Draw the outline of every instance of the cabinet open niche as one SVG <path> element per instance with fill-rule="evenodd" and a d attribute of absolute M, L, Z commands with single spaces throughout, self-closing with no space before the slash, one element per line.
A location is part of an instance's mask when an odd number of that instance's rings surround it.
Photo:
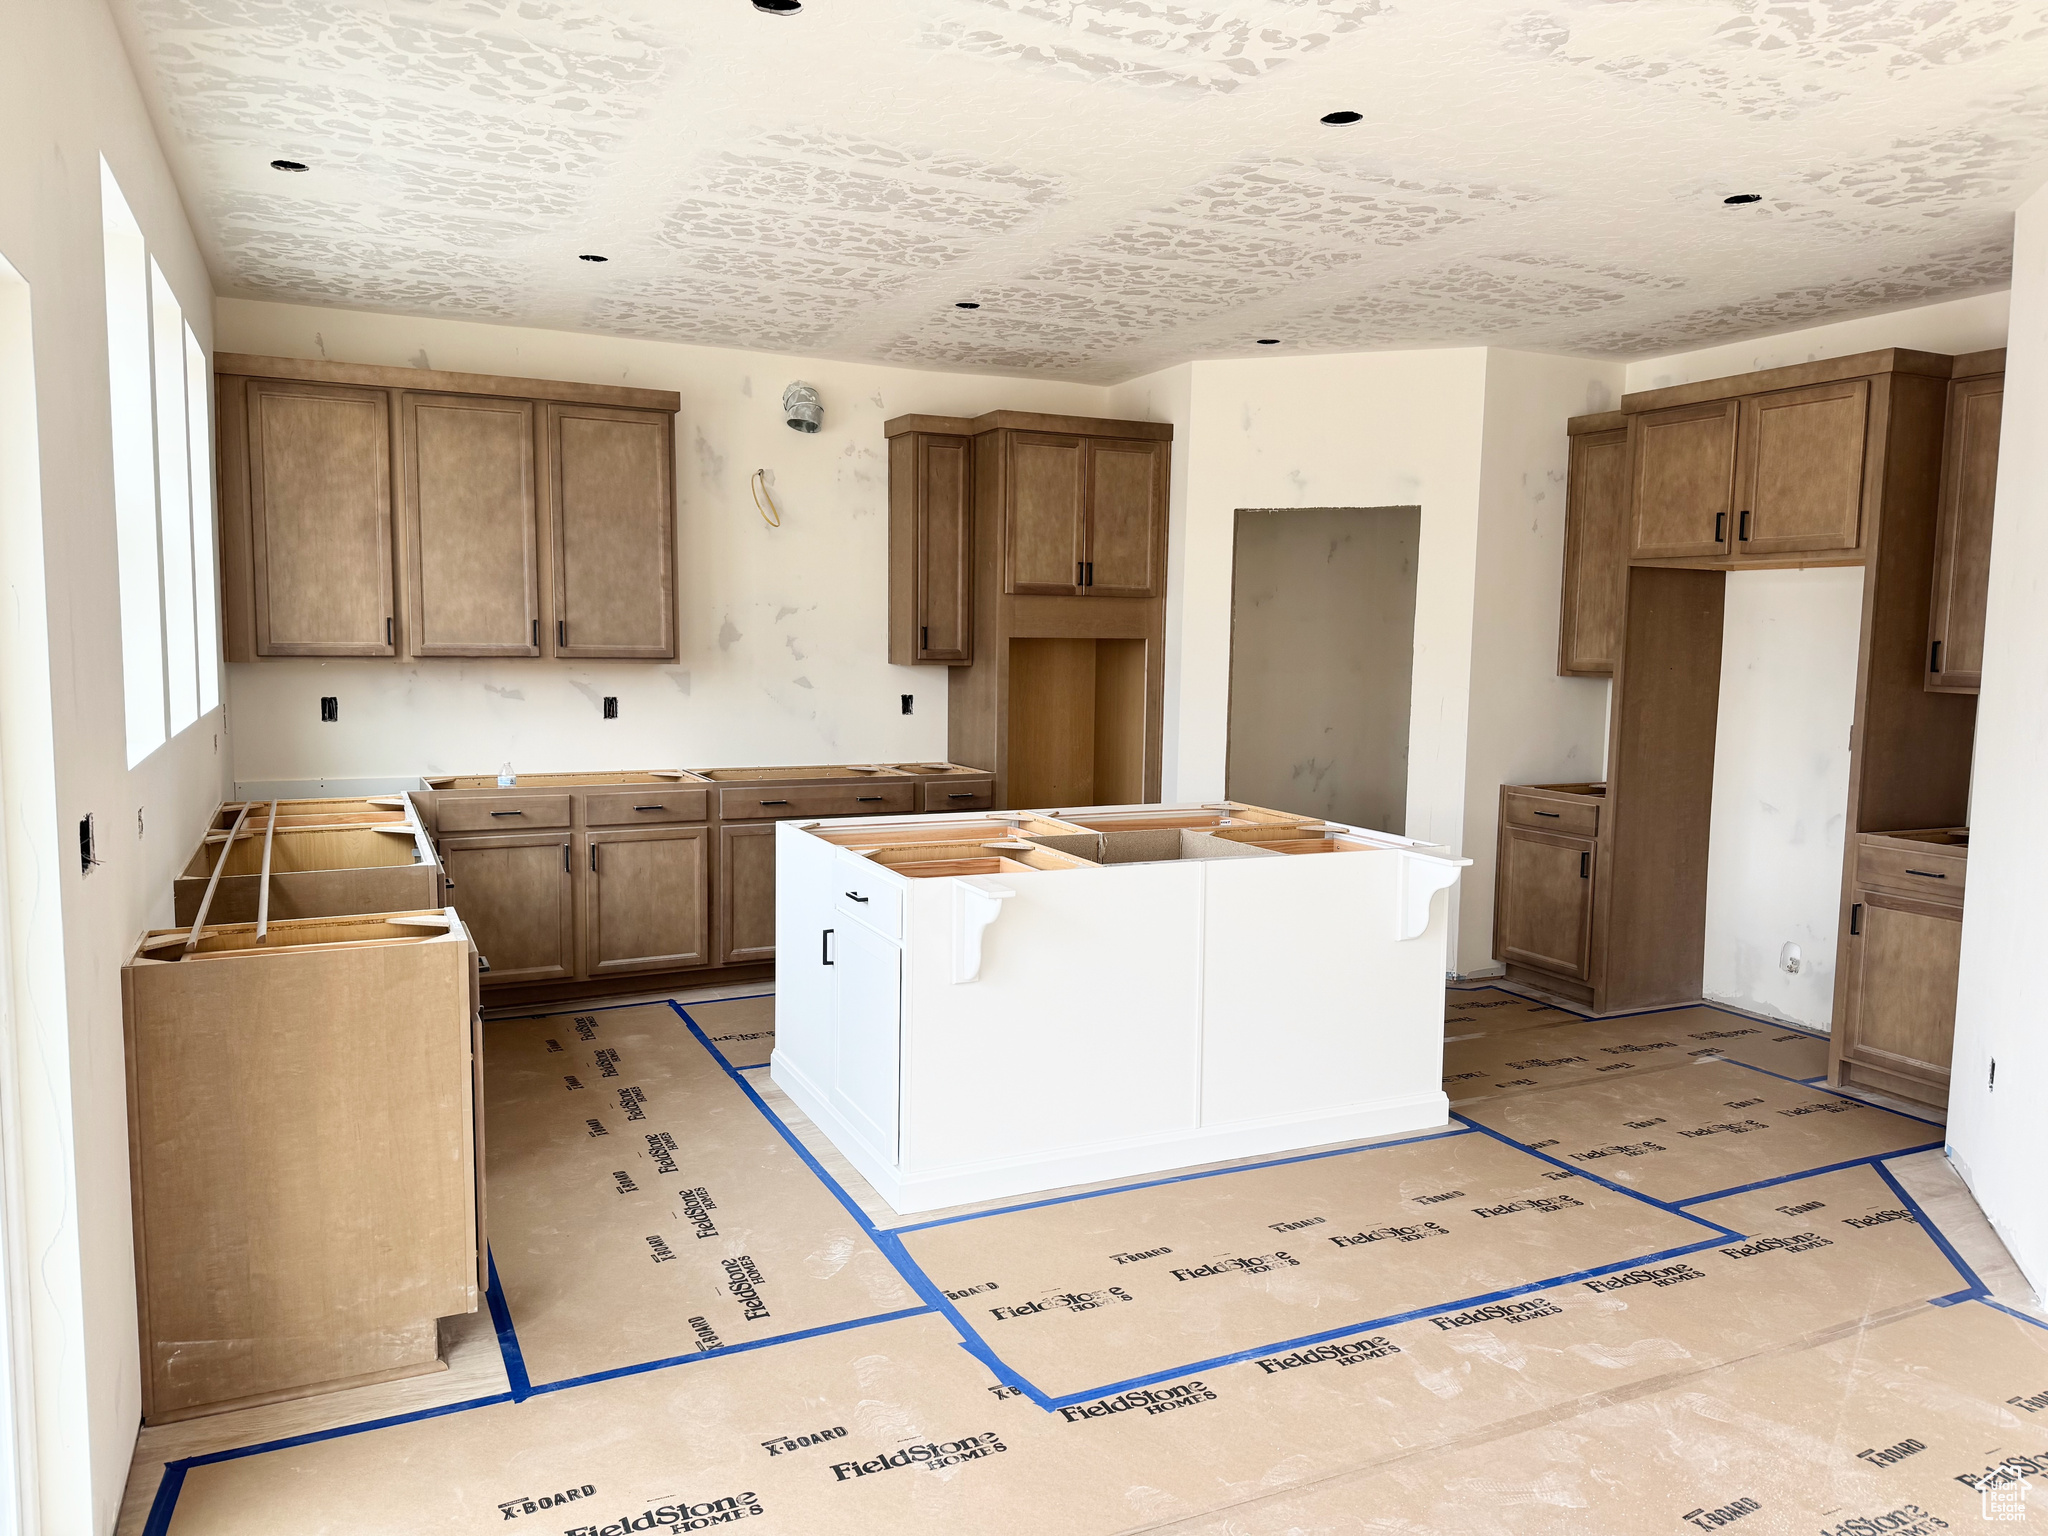
<path fill-rule="evenodd" d="M 226 656 L 233 663 L 288 657 L 541 657 L 670 660 L 676 655 L 673 433 L 680 397 L 672 391 L 222 354 L 216 356 Z"/>
<path fill-rule="evenodd" d="M 1140 803 L 1145 797 L 1146 642 L 1139 639 L 1012 638 L 1009 643 L 1008 732 L 1008 802 L 1031 805 Z"/>

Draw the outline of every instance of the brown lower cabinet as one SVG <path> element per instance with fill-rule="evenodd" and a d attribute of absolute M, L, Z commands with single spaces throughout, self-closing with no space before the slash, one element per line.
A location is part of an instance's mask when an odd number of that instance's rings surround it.
<path fill-rule="evenodd" d="M 725 825 L 720 828 L 720 869 L 719 892 L 723 964 L 745 964 L 772 960 L 775 955 L 775 823 Z"/>
<path fill-rule="evenodd" d="M 588 977 L 645 971 L 663 971 L 703 965 L 710 959 L 710 828 L 697 826 L 586 832 L 584 918 L 581 974 Z"/>
<path fill-rule="evenodd" d="M 1836 1086 L 1870 1088 L 1938 1108 L 1946 1108 L 1954 1028 L 1967 857 L 1967 829 L 1951 828 L 1860 835 L 1856 841 L 1838 973 L 1837 1004 L 1831 1042 L 1831 1079 Z"/>
<path fill-rule="evenodd" d="M 460 912 L 484 961 L 484 977 L 491 985 L 572 979 L 580 975 L 576 951 L 571 832 L 570 831 L 447 837 L 441 846 L 452 902 Z"/>
<path fill-rule="evenodd" d="M 1605 786 L 1596 784 L 1502 786 L 1497 854 L 1493 953 L 1512 979 L 1584 1002 L 1593 1001 L 1596 895 Z"/>

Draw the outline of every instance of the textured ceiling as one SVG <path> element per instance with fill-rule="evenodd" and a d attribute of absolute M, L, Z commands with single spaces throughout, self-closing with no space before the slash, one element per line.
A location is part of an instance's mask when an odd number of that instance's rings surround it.
<path fill-rule="evenodd" d="M 746 0 L 115 0 L 222 293 L 919 365 L 1112 381 L 1190 358 L 1255 355 L 1259 336 L 1295 352 L 1482 343 L 1627 357 L 1985 289 L 2006 281 L 2012 208 L 2048 174 L 2048 0 L 905 0 L 812 0 L 792 19 L 758 14 Z M 1349 128 L 1317 122 L 1338 108 L 1364 114 Z M 281 156 L 313 167 L 299 176 L 268 169 Z"/>

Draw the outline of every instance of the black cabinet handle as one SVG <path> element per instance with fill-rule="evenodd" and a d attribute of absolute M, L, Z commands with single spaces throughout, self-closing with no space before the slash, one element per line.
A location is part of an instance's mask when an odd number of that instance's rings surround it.
<path fill-rule="evenodd" d="M 869 902 L 869 898 L 858 894 L 850 890 L 844 893 L 847 897 L 857 903 L 866 904 Z"/>
<path fill-rule="evenodd" d="M 928 626 L 920 628 L 920 650 L 929 650 L 929 631 Z"/>
<path fill-rule="evenodd" d="M 1725 534 L 1726 512 L 1716 514 L 1714 542 L 1718 544 L 1725 542 Z"/>
<path fill-rule="evenodd" d="M 1942 642 L 1934 641 L 1931 645 L 1929 671 L 1938 675 L 1941 671 L 1941 656 Z"/>
<path fill-rule="evenodd" d="M 1558 819 L 1562 813 L 1535 811 L 1533 814 L 1540 817 L 1544 817 L 1552 819 Z"/>
<path fill-rule="evenodd" d="M 1075 585 L 1081 587 L 1086 587 L 1086 566 L 1084 562 L 1077 561 L 1077 573 Z"/>
<path fill-rule="evenodd" d="M 1092 588 L 1094 583 L 1093 578 L 1093 560 L 1085 562 L 1086 578 L 1084 585 Z"/>
<path fill-rule="evenodd" d="M 557 643 L 558 647 L 566 646 L 566 619 L 557 619 Z"/>
<path fill-rule="evenodd" d="M 1580 878 L 1585 879 L 1590 878 L 1590 852 L 1581 852 L 1581 863 Z"/>
<path fill-rule="evenodd" d="M 652 804 L 648 805 L 636 805 L 633 809 L 637 812 L 643 812 L 660 811 L 666 809 L 665 804 Z"/>
<path fill-rule="evenodd" d="M 790 802 L 786 799 L 779 799 L 775 800 L 764 800 L 757 802 L 763 806 L 773 806 L 786 805 Z"/>
<path fill-rule="evenodd" d="M 391 646 L 395 645 L 394 633 L 394 622 L 392 618 L 387 616 L 386 624 L 387 636 L 387 646 Z"/>
<path fill-rule="evenodd" d="M 831 940 L 836 930 L 827 928 L 821 932 L 821 965 L 831 965 L 835 963 L 831 954 Z"/>
<path fill-rule="evenodd" d="M 538 618 L 533 618 L 532 623 L 532 647 L 537 651 L 540 645 L 540 626 Z"/>
<path fill-rule="evenodd" d="M 569 843 L 564 843 L 562 847 L 564 866 L 565 873 L 571 871 L 571 851 Z"/>
<path fill-rule="evenodd" d="M 870 796 L 868 797 L 856 797 L 856 803 L 868 803 L 881 801 L 884 797 L 876 796 Z"/>
<path fill-rule="evenodd" d="M 1907 869 L 1905 873 L 1923 878 L 1942 879 L 1947 879 L 1946 873 L 1932 872 L 1914 869 Z"/>
<path fill-rule="evenodd" d="M 592 843 L 589 848 L 589 864 L 591 872 L 597 872 L 598 866 L 598 845 Z"/>
<path fill-rule="evenodd" d="M 1742 510 L 1739 515 L 1738 541 L 1747 542 L 1750 536 L 1749 530 L 1751 513 L 1749 510 Z"/>
<path fill-rule="evenodd" d="M 979 798 L 977 792 L 949 792 L 946 798 Z"/>
<path fill-rule="evenodd" d="M 1852 904 L 1849 931 L 1852 936 L 1860 936 L 1862 929 L 1862 923 L 1863 903 Z"/>
<path fill-rule="evenodd" d="M 502 817 L 523 816 L 525 813 L 521 810 L 492 811 L 490 814 L 493 818 Z"/>

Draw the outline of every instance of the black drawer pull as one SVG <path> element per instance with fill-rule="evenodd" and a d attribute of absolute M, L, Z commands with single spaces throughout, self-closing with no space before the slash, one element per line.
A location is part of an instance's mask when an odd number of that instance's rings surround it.
<path fill-rule="evenodd" d="M 1849 931 L 1852 936 L 1860 936 L 1862 932 L 1862 923 L 1863 903 L 1852 904 Z"/>
<path fill-rule="evenodd" d="M 881 801 L 884 797 L 876 796 L 869 796 L 867 797 L 856 797 L 856 803 L 868 803 Z"/>
<path fill-rule="evenodd" d="M 666 809 L 665 804 L 657 804 L 647 805 L 636 805 L 633 809 L 637 812 L 643 812 L 658 811 Z"/>
<path fill-rule="evenodd" d="M 821 931 L 821 964 L 826 965 L 831 965 L 835 963 L 831 955 L 831 940 L 835 931 L 831 928 Z"/>
<path fill-rule="evenodd" d="M 1716 514 L 1714 541 L 1717 545 L 1725 542 L 1725 536 L 1726 512 L 1721 512 Z"/>
<path fill-rule="evenodd" d="M 562 844 L 563 862 L 564 869 L 566 873 L 571 870 L 571 849 L 569 843 Z"/>
<path fill-rule="evenodd" d="M 850 890 L 844 893 L 847 897 L 857 903 L 867 904 L 870 898 L 859 895 Z"/>
<path fill-rule="evenodd" d="M 506 810 L 488 813 L 493 817 L 522 816 L 526 813 L 522 810 Z"/>
<path fill-rule="evenodd" d="M 947 798 L 957 799 L 962 798 L 979 798 L 979 792 L 949 792 Z"/>
<path fill-rule="evenodd" d="M 1581 863 L 1580 878 L 1585 879 L 1590 878 L 1590 852 L 1581 852 Z"/>
<path fill-rule="evenodd" d="M 1535 811 L 1533 814 L 1540 817 L 1544 817 L 1552 819 L 1558 819 L 1562 813 Z"/>
<path fill-rule="evenodd" d="M 761 805 L 766 806 L 786 805 L 790 802 L 786 799 L 779 799 L 775 800 L 764 800 L 757 802 Z"/>
<path fill-rule="evenodd" d="M 1738 541 L 1747 542 L 1750 537 L 1750 520 L 1751 514 L 1749 510 L 1742 510 L 1739 515 L 1739 524 Z"/>
<path fill-rule="evenodd" d="M 1929 671 L 1936 674 L 1941 673 L 1941 656 L 1942 642 L 1937 640 L 1931 643 Z"/>
<path fill-rule="evenodd" d="M 1946 879 L 1946 874 L 1908 868 L 1905 873 L 1923 878 Z"/>

